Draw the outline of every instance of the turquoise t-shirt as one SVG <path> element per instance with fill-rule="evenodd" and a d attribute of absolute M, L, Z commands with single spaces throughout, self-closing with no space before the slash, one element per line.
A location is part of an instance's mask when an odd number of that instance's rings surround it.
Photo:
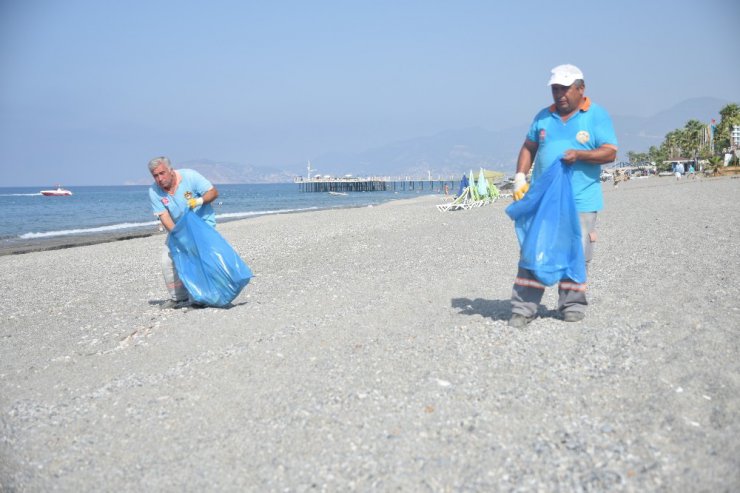
<path fill-rule="evenodd" d="M 170 195 L 155 184 L 150 187 L 149 196 L 154 215 L 158 216 L 167 210 L 176 223 L 182 215 L 188 208 L 188 199 L 201 197 L 208 191 L 213 188 L 212 184 L 198 172 L 190 169 L 176 170 L 178 183 L 174 193 Z M 193 212 L 199 216 L 208 224 L 215 227 L 216 223 L 214 209 L 210 203 L 203 205 Z"/>
<path fill-rule="evenodd" d="M 527 139 L 538 144 L 532 176 L 533 182 L 549 166 L 568 149 L 581 150 L 594 150 L 605 144 L 617 146 L 617 140 L 611 119 L 606 110 L 586 99 L 580 110 L 572 116 L 564 123 L 553 106 L 543 109 L 535 116 L 527 135 Z M 600 178 L 601 166 L 577 160 L 573 165 L 572 185 L 576 208 L 580 212 L 591 212 L 603 210 L 603 198 Z"/>

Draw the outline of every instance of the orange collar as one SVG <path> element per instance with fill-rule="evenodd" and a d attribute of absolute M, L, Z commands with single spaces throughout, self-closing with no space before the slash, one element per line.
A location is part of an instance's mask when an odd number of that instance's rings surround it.
<path fill-rule="evenodd" d="M 585 96 L 582 101 L 581 105 L 579 107 L 579 111 L 581 111 L 585 112 L 589 110 L 591 105 L 591 101 L 589 97 Z M 556 113 L 557 109 L 555 104 L 551 104 L 548 110 L 552 113 Z"/>
<path fill-rule="evenodd" d="M 173 187 L 171 188 L 172 192 L 166 191 L 169 195 L 174 196 L 178 188 L 181 181 L 181 175 L 176 171 L 178 170 L 173 170 L 173 171 L 175 175 L 175 183 Z"/>

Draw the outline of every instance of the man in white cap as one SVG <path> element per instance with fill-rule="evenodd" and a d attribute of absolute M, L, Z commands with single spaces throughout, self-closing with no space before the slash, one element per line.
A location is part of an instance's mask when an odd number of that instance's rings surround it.
<path fill-rule="evenodd" d="M 603 199 L 600 179 L 601 165 L 615 160 L 617 151 L 617 140 L 609 114 L 601 107 L 593 103 L 584 95 L 585 87 L 583 72 L 575 66 L 567 64 L 554 67 L 548 84 L 551 89 L 554 104 L 542 110 L 535 116 L 518 157 L 513 196 L 514 200 L 520 200 L 530 188 L 525 176 L 532 170 L 533 182 L 561 155 L 563 162 L 573 167 L 572 185 L 576 208 L 579 213 L 584 252 L 587 267 L 592 257 L 597 212 L 603 209 Z M 535 316 L 545 288 L 528 269 L 519 268 L 512 292 L 512 314 L 508 325 L 518 328 L 526 326 Z M 583 320 L 587 304 L 585 284 L 576 283 L 569 279 L 563 279 L 559 284 L 558 308 L 566 322 L 575 322 Z"/>

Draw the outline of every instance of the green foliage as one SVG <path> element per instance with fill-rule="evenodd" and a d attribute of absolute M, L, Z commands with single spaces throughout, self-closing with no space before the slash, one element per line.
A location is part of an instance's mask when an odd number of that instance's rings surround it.
<path fill-rule="evenodd" d="M 721 121 L 717 124 L 715 136 L 715 140 L 717 152 L 721 152 L 730 147 L 730 138 L 733 125 L 740 125 L 740 105 L 732 103 L 725 106 L 720 112 Z"/>
<path fill-rule="evenodd" d="M 708 142 L 704 142 L 704 140 L 706 125 L 697 120 L 693 119 L 687 122 L 682 132 L 681 136 L 682 140 L 681 144 L 683 149 L 687 156 L 695 156 L 698 152 L 700 148 L 708 147 Z"/>
<path fill-rule="evenodd" d="M 648 160 L 657 164 L 659 164 L 666 160 L 667 160 L 667 156 L 663 150 L 654 146 L 650 146 L 648 153 Z"/>
<path fill-rule="evenodd" d="M 732 102 L 720 110 L 721 119 L 715 130 L 713 148 L 705 137 L 707 125 L 695 119 L 690 120 L 681 128 L 676 129 L 667 133 L 659 148 L 652 146 L 647 153 L 628 151 L 629 162 L 652 161 L 661 168 L 663 161 L 674 159 L 699 157 L 705 159 L 722 152 L 730 146 L 730 136 L 733 125 L 740 125 L 740 106 Z"/>
<path fill-rule="evenodd" d="M 716 171 L 717 169 L 723 165 L 723 158 L 719 156 L 712 156 L 708 159 L 709 163 L 709 167 L 712 171 Z"/>

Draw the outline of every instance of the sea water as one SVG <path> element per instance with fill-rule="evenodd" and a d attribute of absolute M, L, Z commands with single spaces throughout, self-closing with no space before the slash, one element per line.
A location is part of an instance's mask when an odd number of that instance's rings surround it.
<path fill-rule="evenodd" d="M 20 241 L 78 235 L 156 231 L 160 223 L 153 214 L 149 203 L 148 186 L 83 186 L 66 188 L 73 192 L 72 196 L 44 196 L 40 194 L 41 187 L 26 187 L 0 188 L 0 245 Z M 376 205 L 390 200 L 413 197 L 423 193 L 439 193 L 438 190 L 391 192 L 350 192 L 345 195 L 333 195 L 326 193 L 300 192 L 297 184 L 240 184 L 236 185 L 217 185 L 219 196 L 213 204 L 219 222 L 253 216 L 334 208 L 353 207 Z"/>

